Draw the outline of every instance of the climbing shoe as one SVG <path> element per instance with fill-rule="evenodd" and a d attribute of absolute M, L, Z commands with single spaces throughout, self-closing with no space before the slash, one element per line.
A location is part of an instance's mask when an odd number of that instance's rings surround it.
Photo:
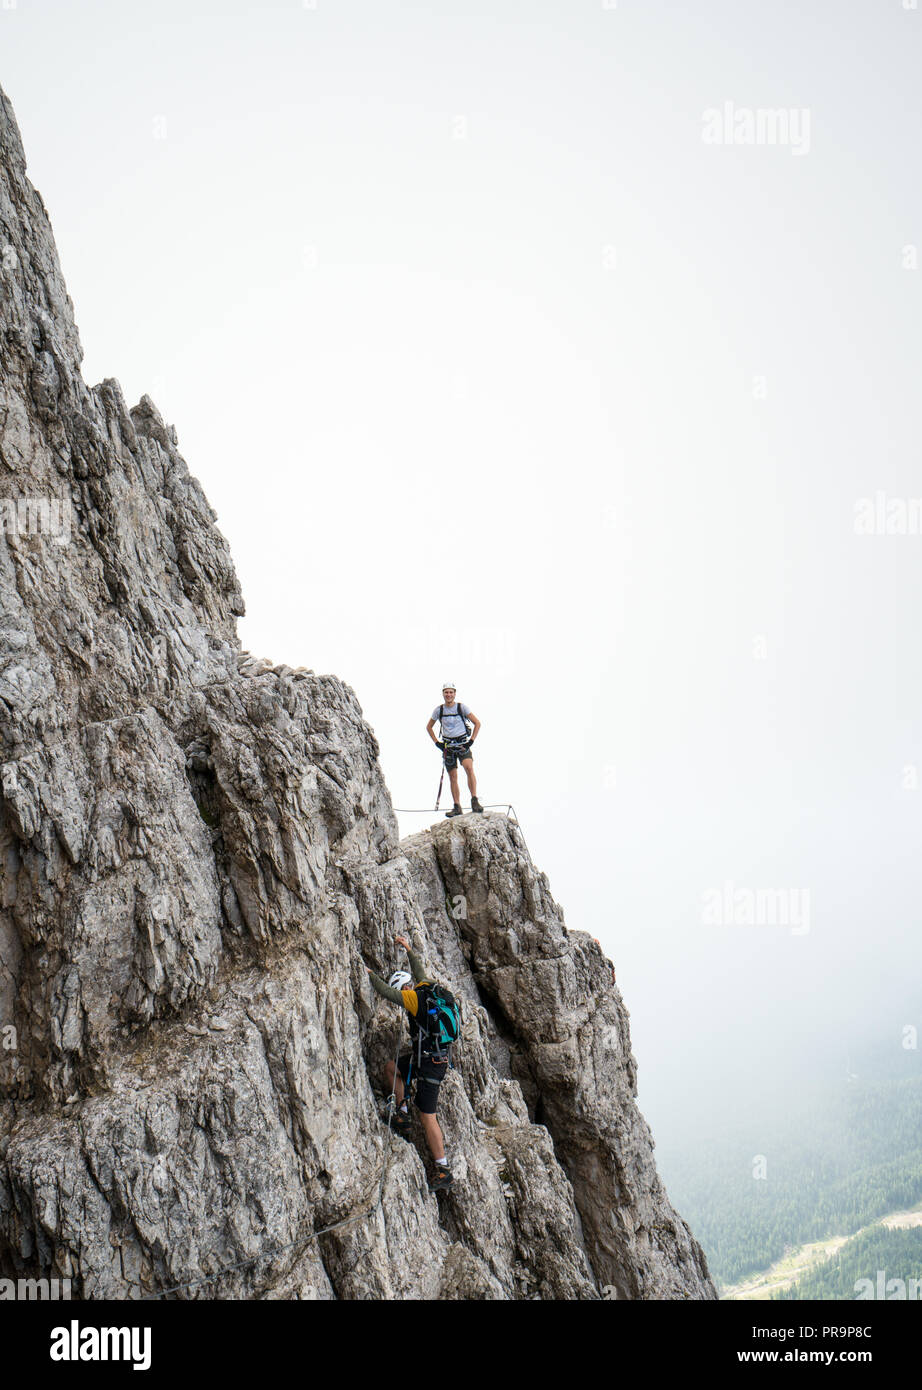
<path fill-rule="evenodd" d="M 463 814 L 462 806 L 458 803 L 453 803 L 453 809 L 445 814 L 447 818 L 458 816 Z"/>
<path fill-rule="evenodd" d="M 382 1123 L 390 1128 L 393 1133 L 408 1137 L 411 1129 L 411 1119 L 408 1113 L 396 1108 L 392 1103 L 384 1108 L 381 1117 Z"/>
<path fill-rule="evenodd" d="M 471 802 L 471 808 L 473 812 L 482 813 L 484 809 L 476 796 L 473 796 Z"/>
<path fill-rule="evenodd" d="M 392 1131 L 405 1138 L 409 1137 L 411 1126 L 411 1118 L 408 1112 L 398 1109 L 394 1113 L 391 1125 Z"/>
<path fill-rule="evenodd" d="M 433 1192 L 448 1191 L 451 1187 L 453 1183 L 453 1179 L 452 1175 L 447 1168 L 437 1165 L 436 1171 L 429 1184 L 429 1190 Z"/>

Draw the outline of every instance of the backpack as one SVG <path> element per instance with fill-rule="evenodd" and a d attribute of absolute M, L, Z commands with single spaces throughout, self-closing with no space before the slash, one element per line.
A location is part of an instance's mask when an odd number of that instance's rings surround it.
<path fill-rule="evenodd" d="M 444 717 L 445 708 L 444 704 L 440 705 L 439 710 L 439 715 L 440 733 L 443 740 L 454 743 L 468 740 L 471 730 L 467 717 L 461 713 L 461 703 L 456 700 L 456 716 L 447 716 L 450 717 L 461 717 L 466 731 L 464 735 L 445 736 L 442 730 L 442 721 Z"/>
<path fill-rule="evenodd" d="M 447 1054 L 449 1058 L 452 1044 L 458 1041 L 461 1029 L 461 1013 L 460 1006 L 451 991 L 441 984 L 423 981 L 415 986 L 418 1002 L 417 1013 L 413 1021 L 416 1025 L 418 1062 L 426 1055 L 441 1058 Z"/>

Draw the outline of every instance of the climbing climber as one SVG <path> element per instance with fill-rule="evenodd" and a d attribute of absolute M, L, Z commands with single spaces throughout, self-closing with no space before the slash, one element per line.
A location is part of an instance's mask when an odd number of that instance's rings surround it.
<path fill-rule="evenodd" d="M 454 1181 L 445 1156 L 443 1135 L 436 1116 L 439 1087 L 448 1071 L 452 1043 L 457 1040 L 460 1030 L 460 1009 L 451 992 L 434 981 L 418 953 L 405 936 L 397 935 L 394 940 L 407 951 L 412 974 L 405 971 L 394 971 L 388 983 L 369 967 L 368 973 L 375 990 L 385 998 L 405 1008 L 409 1016 L 411 1048 L 397 1058 L 397 1066 L 390 1060 L 385 1071 L 385 1080 L 397 1105 L 392 1117 L 393 1129 L 407 1138 L 411 1122 L 407 1104 L 410 1081 L 414 1077 L 416 1086 L 415 1102 L 435 1167 L 430 1191 L 447 1191 Z"/>
<path fill-rule="evenodd" d="M 443 767 L 448 770 L 453 802 L 453 809 L 445 814 L 449 818 L 462 814 L 457 767 L 459 762 L 465 771 L 471 796 L 471 810 L 482 813 L 483 808 L 477 797 L 477 785 L 473 767 L 471 748 L 479 733 L 481 722 L 465 704 L 456 701 L 456 690 L 453 683 L 446 683 L 442 688 L 443 703 L 433 711 L 426 727 L 430 738 L 443 753 Z M 433 730 L 437 720 L 440 725 L 440 737 L 436 738 Z M 472 733 L 468 723 L 474 727 Z"/>

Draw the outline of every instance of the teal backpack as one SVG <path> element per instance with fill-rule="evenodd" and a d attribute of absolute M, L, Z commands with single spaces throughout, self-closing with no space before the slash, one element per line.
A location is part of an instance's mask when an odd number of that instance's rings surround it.
<path fill-rule="evenodd" d="M 451 991 L 443 985 L 422 980 L 416 987 L 418 1005 L 416 1017 L 412 1020 L 416 1027 L 418 1065 L 424 1056 L 433 1056 L 441 1060 L 447 1053 L 450 1062 L 451 1045 L 459 1040 L 461 1028 L 461 1013 L 460 1006 Z"/>

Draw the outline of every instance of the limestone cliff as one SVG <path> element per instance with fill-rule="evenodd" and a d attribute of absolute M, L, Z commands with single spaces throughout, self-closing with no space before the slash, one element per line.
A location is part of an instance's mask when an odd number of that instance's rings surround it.
<path fill-rule="evenodd" d="M 80 375 L 80 344 L 44 206 L 29 182 L 14 114 L 0 93 L 0 720 L 2 779 L 0 807 L 0 1276 L 70 1277 L 77 1298 L 600 1298 L 714 1298 L 703 1255 L 657 1179 L 649 1132 L 638 1110 L 626 1010 L 598 945 L 567 927 L 514 822 L 495 815 L 442 823 L 401 843 L 371 731 L 351 690 L 336 678 L 257 662 L 239 649 L 235 618 L 244 610 L 231 559 L 206 500 L 149 397 L 129 411 L 115 380 L 88 389 Z M 381 1127 L 377 1078 L 404 1024 L 370 989 L 364 965 L 393 969 L 396 931 L 417 934 L 428 959 L 464 1002 L 464 1033 L 440 1106 L 456 1183 L 450 1195 L 429 1195 L 419 1134 L 410 1145 Z"/>

